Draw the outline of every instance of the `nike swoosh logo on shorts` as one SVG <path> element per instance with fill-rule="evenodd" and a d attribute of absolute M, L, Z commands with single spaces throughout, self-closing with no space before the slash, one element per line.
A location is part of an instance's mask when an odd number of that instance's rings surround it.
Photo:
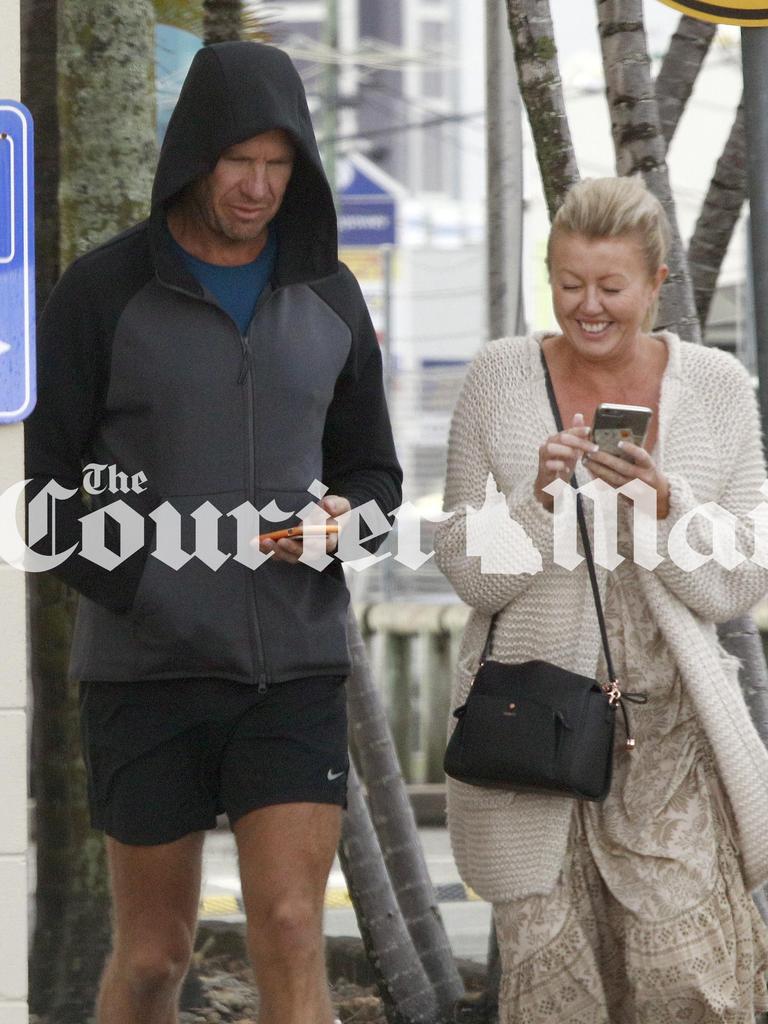
<path fill-rule="evenodd" d="M 339 778 L 346 773 L 344 770 L 334 773 L 330 768 L 327 773 L 327 777 L 328 781 L 334 781 Z"/>

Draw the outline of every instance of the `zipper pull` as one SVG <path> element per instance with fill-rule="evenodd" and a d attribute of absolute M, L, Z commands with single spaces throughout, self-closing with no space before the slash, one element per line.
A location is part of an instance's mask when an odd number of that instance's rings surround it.
<path fill-rule="evenodd" d="M 248 376 L 250 367 L 249 358 L 249 352 L 248 348 L 244 343 L 243 348 L 243 356 L 240 371 L 236 382 L 240 385 L 244 384 Z"/>

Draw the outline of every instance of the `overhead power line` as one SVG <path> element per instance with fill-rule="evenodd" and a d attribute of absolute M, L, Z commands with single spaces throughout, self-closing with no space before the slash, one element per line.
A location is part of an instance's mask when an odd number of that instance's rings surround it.
<path fill-rule="evenodd" d="M 418 122 L 405 123 L 384 128 L 371 130 L 344 135 L 338 135 L 331 139 L 318 141 L 336 143 L 364 139 L 433 127 L 449 123 L 461 122 L 485 116 L 485 110 L 461 114 L 451 114 Z"/>

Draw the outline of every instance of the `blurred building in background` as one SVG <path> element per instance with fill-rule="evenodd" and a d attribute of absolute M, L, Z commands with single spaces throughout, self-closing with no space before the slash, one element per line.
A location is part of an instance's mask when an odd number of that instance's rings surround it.
<path fill-rule="evenodd" d="M 478 9 L 459 0 L 320 0 L 282 0 L 274 5 L 273 40 L 293 56 L 305 83 L 323 152 L 333 151 L 332 167 L 339 197 L 341 257 L 360 279 L 382 345 L 390 404 L 398 449 L 405 473 L 405 496 L 425 519 L 440 511 L 449 420 L 468 362 L 486 338 L 485 253 L 484 25 Z M 358 600 L 449 595 L 451 591 L 431 561 L 415 573 L 390 560 L 349 579 Z M 422 549 L 430 552 L 433 528 L 424 521 Z"/>

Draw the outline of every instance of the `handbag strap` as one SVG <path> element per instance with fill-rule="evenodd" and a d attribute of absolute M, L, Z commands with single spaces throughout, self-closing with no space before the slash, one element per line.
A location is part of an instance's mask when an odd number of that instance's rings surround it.
<path fill-rule="evenodd" d="M 571 480 L 571 484 L 577 491 L 576 498 L 577 518 L 587 564 L 592 592 L 599 625 L 609 682 L 615 688 L 617 681 L 611 656 L 605 619 L 602 605 L 589 535 L 581 496 L 578 492 L 578 484 L 575 473 Z M 544 370 L 547 392 L 558 432 L 564 429 L 546 359 L 542 349 L 541 358 Z M 499 611 L 492 616 L 487 637 L 481 656 L 481 662 L 489 658 L 493 635 Z"/>
<path fill-rule="evenodd" d="M 582 497 L 578 490 L 578 483 L 575 473 L 571 479 L 571 484 L 576 490 L 577 519 L 582 540 L 602 641 L 609 681 L 615 684 L 616 678 L 610 651 L 604 613 L 600 596 L 592 549 L 584 511 Z M 541 357 L 543 365 L 548 396 L 558 432 L 563 432 L 563 425 L 549 369 L 542 348 Z"/>
<path fill-rule="evenodd" d="M 599 589 L 590 539 L 585 517 L 581 495 L 578 491 L 578 483 L 575 472 L 571 479 L 571 484 L 576 491 L 577 518 L 581 535 L 599 627 L 609 681 L 603 688 L 610 704 L 621 709 L 625 727 L 626 739 L 626 748 L 629 752 L 635 748 L 636 742 L 632 735 L 629 718 L 625 703 L 646 704 L 648 699 L 646 694 L 622 692 L 619 686 L 611 656 L 605 619 Z M 544 371 L 546 388 L 558 432 L 564 430 L 550 373 L 543 350 L 540 351 Z M 481 656 L 481 664 L 489 658 L 493 635 L 499 612 L 495 612 L 492 618 Z"/>

